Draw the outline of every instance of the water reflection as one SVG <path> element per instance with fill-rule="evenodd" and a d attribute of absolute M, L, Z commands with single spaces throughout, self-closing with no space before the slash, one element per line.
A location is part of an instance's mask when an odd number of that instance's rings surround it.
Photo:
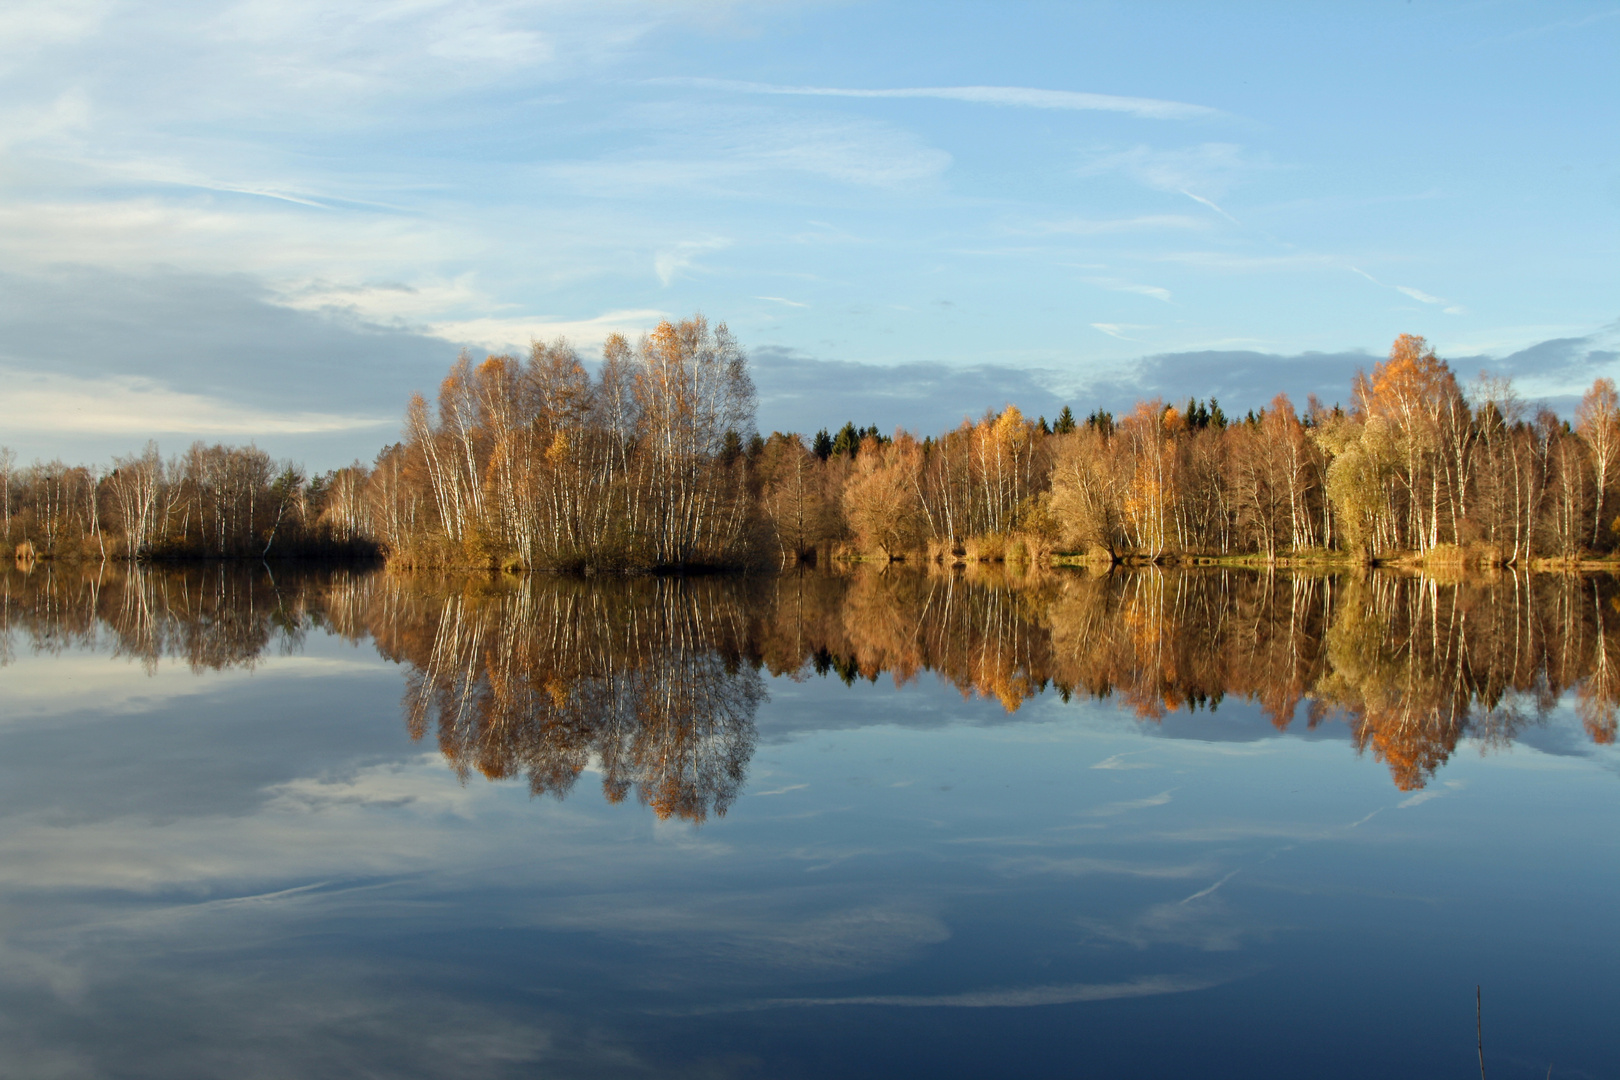
<path fill-rule="evenodd" d="M 1506 747 L 1572 690 L 1576 713 L 1594 743 L 1615 741 L 1620 683 L 1611 655 L 1620 645 L 1620 597 L 1608 576 L 1511 575 L 1446 582 L 1430 577 L 1289 575 L 1218 569 L 1181 572 L 925 574 L 875 570 L 745 579 L 434 578 L 341 572 L 283 574 L 217 567 L 190 570 L 112 569 L 82 577 L 44 569 L 0 580 L 0 648 L 49 651 L 87 644 L 154 666 L 175 657 L 199 671 L 249 665 L 269 650 L 291 651 L 318 624 L 352 641 L 371 638 L 382 655 L 409 666 L 403 716 L 413 738 L 433 737 L 457 774 L 526 779 L 532 792 L 565 796 L 585 770 L 599 771 L 609 801 L 635 796 L 659 815 L 700 821 L 726 812 L 744 785 L 767 671 L 777 676 L 909 681 L 928 671 L 1014 711 L 1040 693 L 1119 700 L 1146 723 L 1240 699 L 1255 703 L 1279 731 L 1344 721 L 1357 749 L 1384 763 L 1400 790 L 1422 789 L 1469 735 L 1485 749 Z"/>
<path fill-rule="evenodd" d="M 151 673 L 163 659 L 179 660 L 196 672 L 252 667 L 263 655 L 296 651 L 308 629 L 321 623 L 327 611 L 343 612 L 348 606 L 341 594 L 358 588 L 363 576 L 344 572 L 296 575 L 283 584 L 272 571 L 217 564 L 160 570 L 109 563 L 90 572 L 61 571 L 47 565 L 25 573 L 0 573 L 0 666 L 10 661 L 19 647 L 34 653 L 59 653 L 72 648 L 92 648 L 135 660 Z"/>
<path fill-rule="evenodd" d="M 596 764 L 607 799 L 618 803 L 631 791 L 659 815 L 701 821 L 711 814 L 723 815 L 741 790 L 755 743 L 755 713 L 765 693 L 757 659 L 748 655 L 748 588 L 711 579 L 686 582 L 665 578 L 611 580 L 600 584 L 537 578 L 518 584 L 425 588 L 405 578 L 379 577 L 366 622 L 384 655 L 410 664 L 403 711 L 413 739 L 434 731 L 446 758 L 463 778 L 474 768 L 491 779 L 525 776 L 532 792 L 565 796 L 586 767 Z"/>

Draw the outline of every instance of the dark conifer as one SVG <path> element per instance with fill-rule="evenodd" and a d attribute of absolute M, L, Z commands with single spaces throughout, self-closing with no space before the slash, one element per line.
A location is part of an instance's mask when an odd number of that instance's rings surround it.
<path fill-rule="evenodd" d="M 812 443 L 812 453 L 824 463 L 830 457 L 833 451 L 834 443 L 827 429 L 823 428 L 817 432 Z"/>

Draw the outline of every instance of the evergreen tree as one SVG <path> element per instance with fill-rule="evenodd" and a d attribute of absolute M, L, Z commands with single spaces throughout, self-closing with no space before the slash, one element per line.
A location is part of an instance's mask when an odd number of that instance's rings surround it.
<path fill-rule="evenodd" d="M 733 429 L 728 429 L 724 435 L 719 457 L 722 464 L 729 466 L 743 455 L 743 445 L 740 435 Z"/>
<path fill-rule="evenodd" d="M 812 443 L 812 453 L 819 459 L 824 462 L 830 457 L 833 451 L 834 443 L 827 429 L 823 428 L 816 433 Z"/>
<path fill-rule="evenodd" d="M 831 448 L 831 453 L 837 455 L 847 455 L 853 457 L 858 453 L 862 433 L 850 422 L 846 422 L 834 439 Z"/>

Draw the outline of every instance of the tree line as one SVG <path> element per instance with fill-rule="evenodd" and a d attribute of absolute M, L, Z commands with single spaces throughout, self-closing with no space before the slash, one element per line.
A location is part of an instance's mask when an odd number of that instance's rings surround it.
<path fill-rule="evenodd" d="M 534 343 L 527 357 L 460 355 L 431 403 L 419 393 L 409 401 L 402 439 L 363 463 L 312 478 L 256 449 L 198 445 L 166 462 L 153 447 L 100 469 L 41 463 L 21 470 L 0 453 L 0 534 L 21 556 L 103 558 L 384 555 L 398 565 L 590 570 L 770 566 L 844 555 L 945 563 L 1043 561 L 1053 553 L 1078 553 L 1106 563 L 1244 557 L 1276 561 L 1319 557 L 1517 565 L 1612 554 L 1620 537 L 1620 401 L 1612 379 L 1596 379 L 1570 422 L 1524 403 L 1508 380 L 1483 377 L 1466 389 L 1422 337 L 1405 335 L 1350 387 L 1349 408 L 1309 400 L 1301 411 L 1285 394 L 1240 418 L 1195 397 L 1180 405 L 1152 399 L 1119 418 L 1104 410 L 1031 420 L 1012 404 L 933 436 L 846 424 L 835 433 L 755 432 L 755 393 L 743 349 L 726 328 L 697 317 L 661 325 L 634 344 L 613 334 L 594 375 L 567 342 Z"/>
<path fill-rule="evenodd" d="M 381 554 L 374 539 L 358 525 L 332 518 L 333 486 L 354 482 L 345 471 L 310 478 L 290 461 L 276 461 L 260 448 L 199 444 L 166 460 L 152 442 L 141 453 L 115 458 L 106 466 L 70 466 L 58 460 L 16 469 L 13 452 L 0 447 L 0 538 L 20 563 L 49 559 L 76 561 L 313 557 L 372 560 Z"/>

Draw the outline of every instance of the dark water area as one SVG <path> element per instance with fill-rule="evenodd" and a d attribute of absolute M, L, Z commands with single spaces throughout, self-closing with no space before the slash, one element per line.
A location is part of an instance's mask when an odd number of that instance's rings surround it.
<path fill-rule="evenodd" d="M 1620 952 L 1607 925 L 1619 884 L 1620 589 L 1608 577 L 1320 577 L 1231 571 L 938 575 L 870 571 L 757 578 L 493 579 L 207 567 L 62 575 L 45 566 L 0 580 L 0 1075 L 24 1077 L 1476 1076 L 1474 986 L 1483 986 L 1486 1067 L 1492 1077 L 1612 1076 L 1620 1067 L 1612 1014 L 1620 998 Z"/>

